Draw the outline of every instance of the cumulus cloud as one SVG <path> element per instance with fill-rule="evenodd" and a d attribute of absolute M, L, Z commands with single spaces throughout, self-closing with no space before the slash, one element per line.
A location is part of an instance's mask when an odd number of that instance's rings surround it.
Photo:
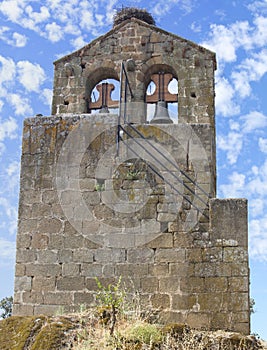
<path fill-rule="evenodd" d="M 223 77 L 218 77 L 217 80 L 215 88 L 216 94 L 215 102 L 216 106 L 216 111 L 217 113 L 227 117 L 237 115 L 240 111 L 240 107 L 239 105 L 235 103 L 234 99 L 235 95 L 235 91 L 228 80 L 227 79 Z"/>
<path fill-rule="evenodd" d="M 244 188 L 246 177 L 243 173 L 234 172 L 228 176 L 228 184 L 224 184 L 220 186 L 220 190 L 224 198 L 236 198 L 243 197 Z"/>
<path fill-rule="evenodd" d="M 40 86 L 42 85 L 46 78 L 45 73 L 43 69 L 39 64 L 35 64 L 28 61 L 19 61 L 17 64 L 17 68 L 18 78 L 19 82 L 24 86 L 27 91 L 33 91 L 37 92 L 40 90 Z"/>
<path fill-rule="evenodd" d="M 11 93 L 6 97 L 7 99 L 7 100 L 14 109 L 15 114 L 18 115 L 30 115 L 34 112 L 33 111 L 31 107 L 31 104 L 28 98 L 25 98 L 20 95 L 20 94 Z"/>
<path fill-rule="evenodd" d="M 14 241 L 10 241 L 6 239 L 2 238 L 0 238 L 0 260 L 2 260 L 1 265 L 5 262 L 10 261 L 14 261 L 15 257 L 15 243 Z"/>
<path fill-rule="evenodd" d="M 249 248 L 250 256 L 263 261 L 267 261 L 267 215 L 265 215 L 258 219 L 254 219 L 249 222 L 249 233 L 250 231 L 249 240 Z"/>
<path fill-rule="evenodd" d="M 159 17 L 160 17 L 171 11 L 173 5 L 177 4 L 178 3 L 181 10 L 186 13 L 190 13 L 195 5 L 195 1 L 193 0 L 172 0 L 166 1 L 162 0 L 159 0 L 151 2 L 151 13 Z"/>
<path fill-rule="evenodd" d="M 262 138 L 260 137 L 258 141 L 258 143 L 260 151 L 267 154 L 267 139 Z"/>
<path fill-rule="evenodd" d="M 18 127 L 17 121 L 13 118 L 11 117 L 7 119 L 3 121 L 2 122 L 0 118 L 0 142 L 4 141 L 6 138 L 13 139 L 17 137 L 17 133 Z"/>
<path fill-rule="evenodd" d="M 14 61 L 10 58 L 6 58 L 0 55 L 0 97 L 1 95 L 1 90 L 3 89 L 3 85 L 5 82 L 9 82 L 14 80 L 16 72 L 16 66 Z M 3 95 L 3 90 L 2 93 Z"/>
<path fill-rule="evenodd" d="M 258 129 L 264 129 L 267 125 L 267 116 L 266 116 L 261 113 L 256 111 L 253 111 L 248 114 L 240 118 L 243 124 L 243 133 L 249 133 Z"/>
<path fill-rule="evenodd" d="M 12 33 L 8 27 L 0 27 L 0 40 L 2 40 L 9 45 L 16 47 L 23 47 L 25 46 L 27 42 L 27 38 L 26 36 L 19 33 L 15 32 Z"/>
<path fill-rule="evenodd" d="M 40 97 L 42 102 L 46 105 L 51 106 L 52 102 L 52 97 L 53 93 L 52 89 L 48 89 L 46 88 L 42 90 L 41 93 Z"/>
<path fill-rule="evenodd" d="M 45 26 L 46 34 L 46 35 L 50 41 L 54 43 L 60 41 L 63 37 L 64 35 L 62 30 L 60 26 L 54 22 L 53 22 L 51 23 L 50 23 Z"/>
<path fill-rule="evenodd" d="M 232 131 L 227 134 L 229 135 L 218 135 L 217 140 L 217 144 L 218 148 L 226 152 L 227 159 L 230 165 L 235 164 L 241 152 L 243 144 L 243 137 L 241 133 L 237 133 L 237 132 Z"/>

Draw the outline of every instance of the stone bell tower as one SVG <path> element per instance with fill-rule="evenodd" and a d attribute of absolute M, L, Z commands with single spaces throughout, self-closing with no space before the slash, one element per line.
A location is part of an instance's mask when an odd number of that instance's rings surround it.
<path fill-rule="evenodd" d="M 194 327 L 250 332 L 249 301 L 249 274 L 247 244 L 247 201 L 243 199 L 216 199 L 216 163 L 214 89 L 215 54 L 196 44 L 156 27 L 153 18 L 144 10 L 123 9 L 115 18 L 114 26 L 110 31 L 79 50 L 55 62 L 52 116 L 27 118 L 24 123 L 23 139 L 14 303 L 13 315 L 54 314 L 61 306 L 66 311 L 75 311 L 83 304 L 92 305 L 97 288 L 95 276 L 104 284 L 115 283 L 120 276 L 130 291 L 139 290 L 141 306 L 156 309 L 162 322 L 182 322 Z"/>

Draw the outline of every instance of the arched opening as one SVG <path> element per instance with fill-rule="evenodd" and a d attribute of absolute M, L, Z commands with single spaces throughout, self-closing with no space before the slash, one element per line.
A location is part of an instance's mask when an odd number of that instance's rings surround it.
<path fill-rule="evenodd" d="M 178 80 L 175 72 L 173 68 L 169 66 L 163 65 L 153 65 L 146 74 L 145 83 L 145 100 L 147 107 L 147 121 L 151 123 L 178 123 Z"/>
<path fill-rule="evenodd" d="M 93 114 L 96 113 L 107 113 L 111 112 L 114 113 L 118 113 L 119 106 L 120 90 L 120 84 L 118 80 L 112 79 L 104 79 L 95 85 L 91 92 L 89 106 L 89 112 Z"/>
<path fill-rule="evenodd" d="M 116 113 L 118 112 L 119 104 L 119 96 L 120 86 L 118 74 L 113 69 L 109 68 L 102 67 L 93 72 L 88 78 L 86 84 L 86 95 L 87 113 L 110 113 L 108 112 Z"/>

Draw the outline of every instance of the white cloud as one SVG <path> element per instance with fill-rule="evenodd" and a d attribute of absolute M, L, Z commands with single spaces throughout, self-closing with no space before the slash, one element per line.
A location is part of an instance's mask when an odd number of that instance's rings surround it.
<path fill-rule="evenodd" d="M 181 1 L 173 0 L 166 1 L 162 0 L 158 0 L 155 2 L 151 2 L 151 13 L 159 17 L 160 17 L 170 12 L 172 8 L 175 4 L 179 3 L 179 7 L 182 11 L 186 13 L 190 13 L 192 10 L 194 6 L 195 2 L 194 0 L 179 0 Z"/>
<path fill-rule="evenodd" d="M 16 47 L 23 47 L 25 46 L 27 42 L 27 38 L 26 36 L 16 32 L 11 33 L 10 28 L 6 27 L 0 27 L 0 39 L 2 40 L 9 45 Z"/>
<path fill-rule="evenodd" d="M 45 80 L 46 79 L 44 70 L 43 70 L 39 64 L 34 64 L 28 61 L 20 61 L 17 63 L 18 73 L 18 78 L 20 83 L 24 86 L 27 91 L 33 91 L 38 92 L 40 89 L 40 87 Z"/>
<path fill-rule="evenodd" d="M 259 143 L 259 147 L 261 151 L 262 152 L 267 154 L 267 139 L 261 138 L 259 138 L 258 145 Z"/>
<path fill-rule="evenodd" d="M 9 119 L 2 121 L 0 119 L 0 140 L 1 142 L 5 140 L 6 138 L 13 139 L 17 137 L 18 124 L 14 118 L 10 117 Z"/>
<path fill-rule="evenodd" d="M 227 79 L 222 77 L 218 77 L 217 80 L 215 87 L 216 95 L 215 101 L 216 107 L 216 111 L 217 113 L 227 117 L 229 116 L 233 116 L 239 113 L 240 111 L 240 107 L 234 102 L 235 92 L 233 88 Z"/>
<path fill-rule="evenodd" d="M 252 199 L 249 201 L 250 213 L 252 217 L 256 217 L 262 215 L 264 213 L 264 209 L 265 205 L 264 206 L 265 200 L 262 198 L 254 198 L 256 199 Z"/>
<path fill-rule="evenodd" d="M 34 112 L 33 111 L 31 107 L 30 102 L 27 98 L 23 98 L 21 95 L 12 93 L 6 97 L 8 101 L 15 110 L 15 114 L 18 115 L 30 115 Z"/>
<path fill-rule="evenodd" d="M 82 36 L 78 36 L 78 37 L 72 40 L 71 39 L 71 44 L 74 48 L 76 50 L 86 45 L 87 43 L 83 38 Z"/>
<path fill-rule="evenodd" d="M 18 22 L 21 17 L 22 16 L 26 1 L 24 0 L 5 0 L 0 3 L 0 10 L 7 18 L 13 22 Z"/>
<path fill-rule="evenodd" d="M 1 87 L 5 81 L 6 82 L 13 81 L 15 77 L 16 71 L 16 66 L 14 61 L 10 58 L 6 58 L 0 55 L 0 96 L 1 94 Z"/>
<path fill-rule="evenodd" d="M 54 43 L 60 41 L 64 36 L 62 28 L 57 24 L 54 22 L 52 23 L 50 23 L 45 26 L 45 30 L 48 32 L 46 34 L 49 40 Z"/>
<path fill-rule="evenodd" d="M 241 152 L 243 144 L 243 137 L 241 133 L 239 133 L 231 131 L 227 134 L 229 135 L 218 135 L 217 140 L 217 147 L 222 150 L 226 152 L 226 156 L 229 163 L 230 164 L 235 164 Z"/>
<path fill-rule="evenodd" d="M 261 113 L 256 111 L 253 111 L 248 114 L 244 116 L 243 115 L 240 119 L 243 123 L 243 133 L 249 133 L 258 129 L 262 129 L 266 127 L 267 125 L 267 116 L 266 116 Z"/>
<path fill-rule="evenodd" d="M 267 215 L 265 215 L 258 219 L 254 219 L 249 222 L 249 248 L 250 256 L 263 261 L 267 261 Z"/>
<path fill-rule="evenodd" d="M 26 36 L 16 32 L 14 32 L 12 36 L 13 38 L 13 43 L 11 43 L 12 46 L 19 47 L 23 47 L 25 46 L 27 42 L 27 38 Z"/>
<path fill-rule="evenodd" d="M 15 257 L 15 243 L 14 241 L 10 241 L 3 238 L 0 238 L 0 260 L 9 261 L 14 261 Z"/>
<path fill-rule="evenodd" d="M 41 92 L 41 93 L 40 97 L 43 103 L 49 106 L 51 106 L 52 102 L 52 98 L 53 92 L 51 89 L 43 89 Z"/>
<path fill-rule="evenodd" d="M 224 184 L 220 186 L 220 190 L 225 198 L 236 198 L 243 197 L 244 188 L 245 184 L 246 177 L 243 173 L 233 172 L 230 176 L 229 174 L 228 180 L 229 184 Z"/>
<path fill-rule="evenodd" d="M 2 227 L 8 227 L 6 228 L 7 232 L 11 235 L 13 235 L 16 233 L 17 223 L 17 208 L 13 205 L 11 203 L 8 199 L 4 197 L 0 197 L 0 207 L 2 207 L 2 210 L 0 211 L 4 212 L 8 220 L 8 225 L 6 222 L 2 222 Z"/>

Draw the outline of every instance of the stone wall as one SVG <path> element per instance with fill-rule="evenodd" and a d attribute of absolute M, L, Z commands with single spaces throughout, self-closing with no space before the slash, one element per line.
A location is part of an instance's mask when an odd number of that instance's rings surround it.
<path fill-rule="evenodd" d="M 216 200 L 216 164 L 214 98 L 214 71 L 216 67 L 215 54 L 189 41 L 136 19 L 130 19 L 114 27 L 111 31 L 79 50 L 55 62 L 54 90 L 51 117 L 38 117 L 26 119 L 24 124 L 22 154 L 14 304 L 13 315 L 53 314 L 62 307 L 66 311 L 79 310 L 80 304 L 94 304 L 97 287 L 95 276 L 104 284 L 115 283 L 121 276 L 131 292 L 139 290 L 141 306 L 158 310 L 162 322 L 183 322 L 198 328 L 224 329 L 250 333 L 249 302 L 249 273 L 247 249 L 247 202 L 242 199 Z M 91 91 L 104 79 L 120 79 L 124 90 L 125 76 L 120 74 L 123 61 L 133 94 L 131 99 L 121 94 L 128 102 L 124 121 L 115 114 L 107 113 L 92 114 Z M 164 90 L 170 101 L 178 102 L 176 124 L 147 124 L 146 103 L 156 103 L 155 97 L 147 98 L 146 91 L 151 79 L 163 73 L 178 80 L 178 94 L 172 94 L 165 85 Z"/>
<path fill-rule="evenodd" d="M 124 135 L 118 155 L 116 146 L 117 116 L 109 114 L 61 115 L 50 117 L 38 117 L 25 120 L 22 155 L 21 179 L 14 304 L 13 315 L 54 314 L 61 306 L 67 311 L 79 310 L 81 304 L 93 304 L 97 288 L 95 276 L 105 285 L 114 282 L 121 276 L 131 292 L 135 289 L 140 292 L 142 306 L 159 309 L 162 322 L 185 322 L 193 327 L 222 328 L 249 333 L 249 275 L 247 249 L 247 204 L 245 200 L 228 200 L 210 199 L 188 180 L 187 176 L 197 182 L 213 198 L 215 194 L 215 170 L 211 161 L 213 154 L 211 128 L 209 124 L 136 125 L 137 129 L 178 165 L 179 171 L 166 160 L 167 171 L 158 161 L 165 162 L 148 144 L 144 145 L 157 156 L 157 161 L 144 153 Z M 154 166 L 170 185 L 151 170 L 150 165 Z M 146 161 L 136 160 L 135 150 Z"/>
<path fill-rule="evenodd" d="M 178 116 L 179 122 L 192 123 L 208 123 L 214 126 L 214 71 L 216 67 L 215 54 L 208 50 L 182 38 L 133 18 L 117 26 L 107 33 L 76 52 L 55 62 L 54 92 L 53 93 L 52 114 L 63 113 L 88 113 L 88 108 L 91 92 L 96 84 L 104 79 L 111 78 L 119 80 L 122 60 L 126 62 L 131 59 L 134 65 L 133 69 L 128 71 L 128 76 L 134 95 L 133 102 L 141 104 L 139 114 L 136 109 L 129 117 L 136 122 L 144 122 L 145 107 L 144 103 L 146 90 L 152 74 L 164 71 L 172 74 L 178 81 Z"/>

